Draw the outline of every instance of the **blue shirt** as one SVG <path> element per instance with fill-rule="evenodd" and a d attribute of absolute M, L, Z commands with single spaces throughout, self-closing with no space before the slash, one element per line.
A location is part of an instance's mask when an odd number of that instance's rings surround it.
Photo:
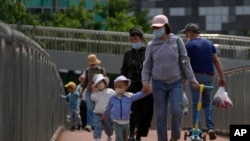
<path fill-rule="evenodd" d="M 67 95 L 66 96 L 62 95 L 60 96 L 63 98 L 69 101 L 69 108 L 72 109 L 79 109 L 79 99 L 80 97 L 78 93 L 74 92 L 75 93 L 70 93 Z"/>
<path fill-rule="evenodd" d="M 186 45 L 187 53 L 190 58 L 190 62 L 194 73 L 214 73 L 213 58 L 213 56 L 216 52 L 216 50 L 212 42 L 209 40 L 202 38 L 197 38 L 190 40 Z"/>

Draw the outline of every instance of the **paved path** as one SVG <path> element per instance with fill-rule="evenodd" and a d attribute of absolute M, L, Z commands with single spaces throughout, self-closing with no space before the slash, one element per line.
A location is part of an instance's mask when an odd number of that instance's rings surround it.
<path fill-rule="evenodd" d="M 96 141 L 93 138 L 93 132 L 79 131 L 75 131 L 73 132 L 66 130 L 59 135 L 57 140 L 55 141 Z M 157 139 L 156 130 L 150 130 L 148 137 L 142 138 L 142 141 L 157 141 Z M 229 141 L 229 139 L 228 137 L 220 136 L 218 134 L 216 141 Z M 106 135 L 103 133 L 101 141 L 106 141 Z M 184 141 L 184 130 L 182 133 L 182 139 L 181 137 L 180 141 Z M 207 141 L 209 141 L 208 136 L 207 137 Z M 170 132 L 167 134 L 170 135 Z M 112 140 L 114 141 L 114 139 Z"/>

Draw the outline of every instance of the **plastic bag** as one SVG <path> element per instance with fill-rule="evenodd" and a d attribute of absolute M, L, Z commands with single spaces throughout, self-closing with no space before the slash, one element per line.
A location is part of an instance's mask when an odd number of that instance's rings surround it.
<path fill-rule="evenodd" d="M 213 99 L 212 104 L 214 106 L 218 108 L 227 109 L 232 107 L 233 105 L 232 101 L 231 100 L 228 95 L 229 94 L 225 91 L 225 87 L 219 87 L 219 88 L 216 93 Z"/>
<path fill-rule="evenodd" d="M 187 96 L 185 92 L 183 92 L 183 108 L 184 106 L 183 110 L 183 114 L 186 115 L 188 114 L 188 110 L 189 102 Z"/>

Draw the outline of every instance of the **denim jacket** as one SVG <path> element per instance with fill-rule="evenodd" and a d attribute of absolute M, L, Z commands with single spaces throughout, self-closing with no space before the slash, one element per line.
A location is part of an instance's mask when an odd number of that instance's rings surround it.
<path fill-rule="evenodd" d="M 111 114 L 111 119 L 114 120 L 129 120 L 130 118 L 131 110 L 131 106 L 133 102 L 142 98 L 146 96 L 146 94 L 141 91 L 138 92 L 134 94 L 127 92 L 126 92 L 120 97 L 119 98 L 116 94 L 111 96 L 109 100 L 108 104 L 105 109 L 104 114 L 105 115 Z"/>

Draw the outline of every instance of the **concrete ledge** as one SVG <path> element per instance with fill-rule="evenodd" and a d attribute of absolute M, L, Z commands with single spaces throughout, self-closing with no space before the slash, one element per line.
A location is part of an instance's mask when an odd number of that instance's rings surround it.
<path fill-rule="evenodd" d="M 57 141 L 59 135 L 64 131 L 65 131 L 65 127 L 61 126 L 59 126 L 57 130 L 55 132 L 50 141 Z"/>

